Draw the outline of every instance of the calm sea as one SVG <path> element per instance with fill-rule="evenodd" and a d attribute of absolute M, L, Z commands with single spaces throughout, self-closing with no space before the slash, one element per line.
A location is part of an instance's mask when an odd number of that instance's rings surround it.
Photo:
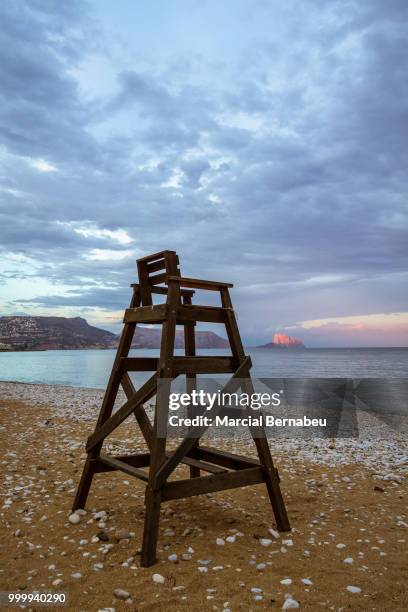
<path fill-rule="evenodd" d="M 327 349 L 285 350 L 247 349 L 253 361 L 253 375 L 257 377 L 338 377 L 361 378 L 369 377 L 378 378 L 404 378 L 408 376 L 408 348 L 376 349 Z M 115 350 L 63 350 L 55 351 L 0 353 L 0 380 L 32 383 L 59 384 L 69 386 L 105 388 L 115 355 Z M 130 353 L 135 356 L 157 356 L 158 350 L 134 350 Z M 226 350 L 200 350 L 200 354 L 226 354 Z M 139 380 L 143 380 L 147 377 L 142 374 Z M 138 376 L 132 375 L 136 382 Z"/>

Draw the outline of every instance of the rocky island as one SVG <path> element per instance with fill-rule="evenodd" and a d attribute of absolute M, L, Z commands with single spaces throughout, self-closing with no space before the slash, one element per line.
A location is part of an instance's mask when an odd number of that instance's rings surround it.
<path fill-rule="evenodd" d="M 276 349 L 290 349 L 294 348 L 298 349 L 302 349 L 306 348 L 304 344 L 301 340 L 294 338 L 283 333 L 274 333 L 273 341 L 262 345 L 257 346 L 256 348 Z"/>

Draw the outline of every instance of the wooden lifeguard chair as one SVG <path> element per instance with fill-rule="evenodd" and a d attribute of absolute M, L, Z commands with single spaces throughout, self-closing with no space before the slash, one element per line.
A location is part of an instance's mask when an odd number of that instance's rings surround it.
<path fill-rule="evenodd" d="M 233 454 L 214 448 L 200 445 L 199 441 L 204 429 L 195 437 L 187 437 L 172 451 L 166 450 L 166 437 L 159 437 L 158 423 L 167 421 L 169 385 L 165 383 L 182 374 L 186 375 L 188 391 L 194 388 L 197 374 L 232 373 L 223 391 L 232 393 L 245 384 L 245 392 L 250 393 L 253 389 L 250 377 L 251 359 L 245 355 L 228 289 L 234 285 L 227 283 L 181 277 L 178 256 L 174 251 L 163 251 L 137 260 L 139 283 L 132 285 L 133 291 L 130 307 L 125 311 L 124 325 L 115 359 L 94 433 L 89 437 L 86 445 L 87 457 L 73 505 L 73 510 L 85 507 L 94 474 L 116 470 L 122 471 L 147 483 L 145 501 L 146 506 L 141 565 L 146 567 L 155 564 L 159 525 L 160 506 L 164 501 L 261 483 L 265 482 L 279 531 L 290 531 L 290 525 L 280 489 L 278 472 L 273 463 L 268 443 L 262 427 L 250 427 L 259 460 Z M 136 455 L 114 456 L 101 453 L 104 439 L 133 413 L 136 418 L 150 452 Z M 231 356 L 197 356 L 195 348 L 195 326 L 197 322 L 221 323 L 225 325 L 231 349 Z M 137 323 L 162 325 L 160 358 L 128 357 Z M 205 306 L 192 304 L 194 289 L 220 292 L 221 306 Z M 176 324 L 184 326 L 185 356 L 174 356 Z M 151 376 L 137 391 L 128 373 L 133 371 L 153 372 Z M 180 463 L 190 467 L 190 478 L 168 481 L 169 477 Z M 154 423 L 149 419 L 142 405 L 156 395 L 156 405 Z M 120 384 L 127 397 L 127 402 L 112 414 Z M 165 296 L 165 303 L 153 304 L 153 294 Z"/>

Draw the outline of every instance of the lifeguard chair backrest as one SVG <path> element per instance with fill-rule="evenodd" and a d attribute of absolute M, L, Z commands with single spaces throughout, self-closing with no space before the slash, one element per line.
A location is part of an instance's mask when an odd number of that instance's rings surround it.
<path fill-rule="evenodd" d="M 137 260 L 137 265 L 139 280 L 141 299 L 142 306 L 148 306 L 153 304 L 152 297 L 152 287 L 164 284 L 168 276 L 180 276 L 179 261 L 176 251 L 162 251 Z"/>

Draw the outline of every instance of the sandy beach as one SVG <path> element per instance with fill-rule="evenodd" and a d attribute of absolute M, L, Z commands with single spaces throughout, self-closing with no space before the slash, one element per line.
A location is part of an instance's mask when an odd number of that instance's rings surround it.
<path fill-rule="evenodd" d="M 407 502 L 408 438 L 366 414 L 359 415 L 360 439 L 279 440 L 271 444 L 293 529 L 289 534 L 277 534 L 263 485 L 166 503 L 162 513 L 158 554 L 159 562 L 151 568 L 140 568 L 139 561 L 144 508 L 144 486 L 119 472 L 97 475 L 85 511 L 76 525 L 68 521 L 75 489 L 82 470 L 85 440 L 92 431 L 103 394 L 100 390 L 0 382 L 0 394 L 3 480 L 1 494 L 1 545 L 7 564 L 0 569 L 0 590 L 67 592 L 69 596 L 68 610 L 274 610 L 298 608 L 305 610 L 407 610 L 406 580 L 408 523 Z M 133 423 L 122 425 L 105 445 L 109 453 L 144 451 L 143 442 Z M 255 455 L 251 444 L 229 440 L 228 451 Z"/>

